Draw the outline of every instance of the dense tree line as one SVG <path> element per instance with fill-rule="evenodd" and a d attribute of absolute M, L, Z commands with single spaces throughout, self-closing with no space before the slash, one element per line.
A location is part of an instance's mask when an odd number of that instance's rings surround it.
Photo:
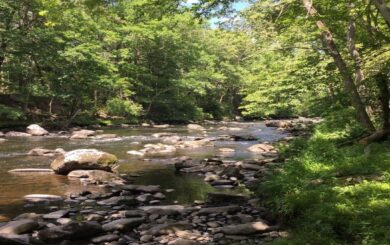
<path fill-rule="evenodd" d="M 355 112 L 363 130 L 370 132 L 379 131 L 379 137 L 389 130 L 389 11 L 385 2 L 380 0 L 310 1 L 306 0 L 252 1 L 250 7 L 241 13 L 239 17 L 222 24 L 219 28 L 210 28 L 206 18 L 218 14 L 225 14 L 234 1 L 224 0 L 203 0 L 192 6 L 179 1 L 157 1 L 135 0 L 99 1 L 95 0 L 73 1 L 47 0 L 19 1 L 1 0 L 0 5 L 0 92 L 3 97 L 0 106 L 0 112 L 3 118 L 16 119 L 40 115 L 53 118 L 71 119 L 84 116 L 95 117 L 123 117 L 129 119 L 144 119 L 177 121 L 196 120 L 208 118 L 217 119 L 242 113 L 245 117 L 284 117 L 300 115 L 320 115 L 334 108 Z"/>
<path fill-rule="evenodd" d="M 244 72 L 239 62 L 246 56 L 249 39 L 245 34 L 224 30 L 212 30 L 200 19 L 195 17 L 195 13 L 180 1 L 148 1 L 144 0 L 128 1 L 62 1 L 52 0 L 16 1 L 1 0 L 0 5 L 0 90 L 1 96 L 0 112 L 2 119 L 15 120 L 30 118 L 37 120 L 44 118 L 71 120 L 76 118 L 115 117 L 123 117 L 133 121 L 140 118 L 162 121 L 181 121 L 208 118 L 220 119 L 224 116 L 234 114 L 239 102 L 239 92 Z"/>

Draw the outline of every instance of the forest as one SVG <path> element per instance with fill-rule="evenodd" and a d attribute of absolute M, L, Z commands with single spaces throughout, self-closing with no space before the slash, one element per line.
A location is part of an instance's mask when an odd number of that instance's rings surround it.
<path fill-rule="evenodd" d="M 255 188 L 255 193 L 271 211 L 269 215 L 289 231 L 289 236 L 276 239 L 275 244 L 387 244 L 390 240 L 390 143 L 387 139 L 390 133 L 390 2 L 386 0 L 252 0 L 244 1 L 222 0 L 24 0 L 0 0 L 0 129 L 14 129 L 37 123 L 51 129 L 64 130 L 72 126 L 113 126 L 125 124 L 157 123 L 181 124 L 208 121 L 292 119 L 300 117 L 321 118 L 322 122 L 308 129 L 309 133 L 288 142 L 281 142 L 276 145 L 285 164 L 273 174 L 264 178 Z M 237 9 L 237 4 L 245 4 L 245 8 Z"/>

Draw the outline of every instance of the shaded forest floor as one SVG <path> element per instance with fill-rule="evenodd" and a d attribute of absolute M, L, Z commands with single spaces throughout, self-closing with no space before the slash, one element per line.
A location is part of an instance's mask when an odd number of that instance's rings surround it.
<path fill-rule="evenodd" d="M 274 212 L 275 217 L 281 220 L 291 228 L 291 236 L 287 239 L 280 240 L 278 244 L 387 244 L 390 239 L 390 185 L 390 141 L 372 144 L 367 147 L 356 144 L 345 144 L 358 130 L 353 120 L 340 113 L 327 118 L 324 122 L 316 126 L 311 137 L 298 139 L 290 144 L 281 146 L 283 157 L 286 162 L 283 168 L 275 175 L 270 176 L 259 188 L 258 193 L 268 204 Z"/>

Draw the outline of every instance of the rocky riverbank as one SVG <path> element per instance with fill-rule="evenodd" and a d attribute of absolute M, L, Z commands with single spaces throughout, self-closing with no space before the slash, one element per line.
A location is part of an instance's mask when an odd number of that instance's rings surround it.
<path fill-rule="evenodd" d="M 208 194 L 206 201 L 196 201 L 191 205 L 184 206 L 179 204 L 160 205 L 166 194 L 175 190 L 148 185 L 132 185 L 113 173 L 107 172 L 115 166 L 116 160 L 111 156 L 94 152 L 88 159 L 75 157 L 75 153 L 64 153 L 58 150 L 47 154 L 61 154 L 51 165 L 56 173 L 67 174 L 71 178 L 79 178 L 86 183 L 99 185 L 105 190 L 99 193 L 86 191 L 72 194 L 62 200 L 63 205 L 58 205 L 60 197 L 43 195 L 25 197 L 29 204 L 44 203 L 51 206 L 53 212 L 45 214 L 28 213 L 22 214 L 10 221 L 0 224 L 0 244 L 194 244 L 260 244 L 268 242 L 280 236 L 288 235 L 274 220 L 270 220 L 267 209 L 261 206 L 261 201 L 251 196 L 213 192 Z M 225 160 L 224 155 L 232 151 L 228 148 L 221 148 L 221 156 L 200 160 L 196 160 L 186 157 L 172 159 L 175 169 L 183 173 L 202 175 L 207 182 L 220 189 L 230 189 L 240 186 L 252 187 L 266 175 L 270 174 L 283 164 L 279 159 L 277 150 L 270 144 L 263 143 L 251 146 L 248 150 L 257 153 L 256 159 L 237 161 Z M 183 147 L 211 146 L 214 139 L 204 138 L 188 141 L 174 135 L 156 135 L 156 137 L 166 137 L 168 149 L 165 145 L 145 146 L 146 151 L 139 151 L 143 154 L 167 154 Z M 190 125 L 187 130 L 204 131 L 201 125 Z M 89 170 L 76 162 L 92 163 Z M 104 167 L 95 169 L 97 163 L 102 163 Z M 230 135 L 233 141 L 237 139 Z M 57 163 L 61 158 L 61 164 Z"/>

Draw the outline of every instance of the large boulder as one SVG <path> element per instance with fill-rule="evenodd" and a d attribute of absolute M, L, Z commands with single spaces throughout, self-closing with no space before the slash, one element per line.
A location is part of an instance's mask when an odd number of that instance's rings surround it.
<path fill-rule="evenodd" d="M 32 135 L 33 136 L 41 136 L 48 135 L 49 133 L 49 132 L 40 126 L 36 124 L 31 124 L 33 125 L 29 125 L 26 130 L 27 133 Z"/>
<path fill-rule="evenodd" d="M 102 170 L 106 171 L 111 172 L 115 166 L 117 162 L 117 157 L 111 154 L 94 149 L 80 149 L 78 150 L 70 151 L 58 157 L 51 163 L 51 167 L 55 173 L 59 174 L 66 175 L 70 172 L 76 170 Z"/>

